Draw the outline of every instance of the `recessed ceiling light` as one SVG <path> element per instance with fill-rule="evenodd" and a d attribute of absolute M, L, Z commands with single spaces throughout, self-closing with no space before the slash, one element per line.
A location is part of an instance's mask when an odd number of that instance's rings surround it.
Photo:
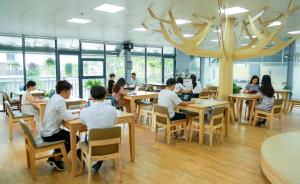
<path fill-rule="evenodd" d="M 135 28 L 132 30 L 136 31 L 139 31 L 144 32 L 149 31 L 143 27 L 138 27 L 140 28 Z"/>
<path fill-rule="evenodd" d="M 293 31 L 287 32 L 290 34 L 299 34 L 300 32 L 300 30 L 296 30 L 298 31 Z"/>
<path fill-rule="evenodd" d="M 280 21 L 276 21 L 272 22 L 272 23 L 267 26 L 269 27 L 277 26 L 281 25 L 281 22 Z"/>
<path fill-rule="evenodd" d="M 81 24 L 85 24 L 91 22 L 91 20 L 78 18 L 72 18 L 68 20 L 68 22 Z"/>
<path fill-rule="evenodd" d="M 244 36 L 244 38 L 249 39 L 249 36 Z M 257 38 L 254 34 L 252 37 L 253 38 Z"/>
<path fill-rule="evenodd" d="M 248 10 L 241 7 L 233 7 L 229 8 L 221 9 L 221 13 L 223 14 L 230 15 L 237 14 L 241 13 L 248 12 Z"/>
<path fill-rule="evenodd" d="M 209 41 L 213 42 L 219 42 L 219 40 L 217 39 L 213 39 Z"/>
<path fill-rule="evenodd" d="M 109 4 L 103 4 L 95 8 L 95 10 L 107 12 L 111 13 L 115 13 L 123 10 L 126 8 L 120 6 Z"/>
<path fill-rule="evenodd" d="M 183 19 L 177 19 L 175 20 L 176 24 L 180 25 L 185 24 L 191 23 L 191 21 Z"/>
<path fill-rule="evenodd" d="M 189 34 L 183 34 L 184 37 L 193 37 L 195 35 Z"/>

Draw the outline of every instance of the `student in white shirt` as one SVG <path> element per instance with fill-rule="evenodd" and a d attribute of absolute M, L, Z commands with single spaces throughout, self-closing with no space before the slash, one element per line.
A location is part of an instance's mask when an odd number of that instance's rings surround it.
<path fill-rule="evenodd" d="M 113 127 L 117 120 L 118 114 L 116 108 L 111 105 L 104 102 L 106 95 L 106 90 L 105 88 L 101 86 L 96 86 L 98 87 L 93 87 L 90 92 L 91 97 L 93 101 L 93 102 L 92 106 L 82 109 L 80 113 L 80 119 L 82 123 L 86 125 L 88 130 L 100 128 L 108 128 Z M 97 163 L 93 165 L 93 168 L 97 171 L 99 170 L 102 164 L 102 161 L 98 161 Z"/>
<path fill-rule="evenodd" d="M 201 81 L 197 81 L 196 76 L 197 75 L 192 74 L 191 76 L 192 82 L 192 86 L 193 98 L 199 98 L 199 95 L 202 90 L 202 86 L 200 82 Z"/>
<path fill-rule="evenodd" d="M 132 73 L 131 76 L 131 83 L 129 84 L 137 86 L 141 84 L 140 83 L 136 76 L 136 73 Z"/>
<path fill-rule="evenodd" d="M 25 92 L 24 93 L 22 97 L 22 103 L 21 101 L 22 107 L 22 113 L 30 115 L 34 115 L 35 121 L 35 122 L 39 121 L 39 112 L 35 107 L 33 104 L 34 103 L 36 103 L 44 101 L 45 100 L 34 98 L 31 94 L 31 92 L 35 90 L 36 84 L 36 82 L 32 81 L 28 81 L 24 87 Z"/>
<path fill-rule="evenodd" d="M 73 115 L 71 111 L 67 110 L 66 105 L 65 99 L 69 98 L 71 94 L 72 85 L 65 80 L 61 81 L 58 81 L 56 87 L 56 94 L 51 97 L 47 102 L 45 112 L 45 116 L 42 124 L 41 135 L 42 139 L 46 142 L 51 142 L 55 141 L 64 140 L 67 153 L 70 151 L 70 132 L 60 128 L 61 126 L 62 120 L 71 120 L 76 118 L 79 116 Z M 53 166 L 58 170 L 63 170 L 64 168 L 62 164 L 61 157 L 51 157 L 46 161 Z M 54 150 L 54 153 L 60 153 L 60 149 L 56 149 L 58 150 Z M 77 136 L 77 143 L 79 139 Z"/>
<path fill-rule="evenodd" d="M 167 107 L 171 120 L 173 121 L 175 120 L 186 119 L 186 114 L 180 113 L 175 112 L 175 107 L 178 105 L 187 105 L 193 103 L 191 102 L 182 101 L 174 91 L 176 82 L 176 80 L 172 78 L 171 78 L 167 80 L 166 84 L 166 88 L 159 92 L 158 97 L 158 105 Z"/>
<path fill-rule="evenodd" d="M 175 86 L 175 90 L 173 90 L 177 93 L 182 93 L 184 91 L 188 91 L 188 89 L 185 85 L 184 87 L 183 80 L 183 78 L 182 77 L 178 77 L 177 80 L 177 82 Z"/>

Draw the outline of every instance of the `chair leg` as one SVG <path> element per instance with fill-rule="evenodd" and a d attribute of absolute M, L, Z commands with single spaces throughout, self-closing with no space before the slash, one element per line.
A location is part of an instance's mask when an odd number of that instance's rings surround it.
<path fill-rule="evenodd" d="M 167 144 L 170 145 L 171 133 L 171 127 L 167 126 L 166 128 L 167 134 Z"/>
<path fill-rule="evenodd" d="M 235 121 L 233 109 L 231 107 L 230 111 L 232 122 L 233 126 L 235 123 Z"/>
<path fill-rule="evenodd" d="M 85 170 L 85 163 L 83 158 L 83 154 L 81 150 L 81 159 L 80 163 L 81 161 L 80 168 L 80 175 L 84 174 Z"/>
<path fill-rule="evenodd" d="M 189 141 L 192 141 L 193 131 L 193 122 L 191 122 L 189 126 L 190 127 L 189 130 Z"/>
<path fill-rule="evenodd" d="M 13 138 L 13 121 L 9 120 L 9 137 L 11 141 Z"/>
<path fill-rule="evenodd" d="M 64 162 L 67 167 L 67 170 L 70 171 L 69 162 L 66 151 L 64 144 L 63 143 L 60 147 L 62 155 L 63 155 Z"/>
<path fill-rule="evenodd" d="M 281 131 L 282 127 L 282 113 L 280 113 L 279 116 L 279 128 Z"/>
<path fill-rule="evenodd" d="M 213 131 L 211 128 L 209 131 L 209 141 L 210 147 L 212 147 L 213 141 Z"/>
<path fill-rule="evenodd" d="M 294 105 L 294 103 L 292 103 L 290 108 L 290 112 L 292 112 Z"/>
<path fill-rule="evenodd" d="M 141 126 L 142 125 L 141 121 L 142 113 L 140 108 L 139 106 L 138 115 L 138 126 Z"/>
<path fill-rule="evenodd" d="M 91 182 L 91 176 L 92 178 L 91 174 L 92 176 L 91 165 L 91 160 L 92 159 L 88 158 L 88 165 L 87 163 L 88 167 L 88 183 L 90 184 Z"/>
<path fill-rule="evenodd" d="M 27 148 L 25 149 L 26 151 L 27 165 L 28 169 L 31 169 L 30 160 L 31 162 L 30 157 L 30 155 L 28 149 Z M 26 143 L 25 144 L 26 146 Z"/>
<path fill-rule="evenodd" d="M 35 165 L 35 152 L 31 151 L 30 151 L 29 155 L 30 159 L 30 164 L 32 177 L 34 180 L 36 176 L 36 172 L 35 168 L 36 170 Z"/>
<path fill-rule="evenodd" d="M 252 125 L 252 126 L 256 126 L 257 116 L 258 115 L 257 111 L 255 111 L 253 120 Z"/>
<path fill-rule="evenodd" d="M 157 141 L 158 127 L 158 125 L 155 125 L 155 141 Z"/>
<path fill-rule="evenodd" d="M 269 117 L 270 124 L 270 128 L 269 126 L 270 130 L 273 130 L 273 125 L 274 121 L 273 123 L 274 120 L 273 115 Z"/>
<path fill-rule="evenodd" d="M 185 122 L 183 125 L 184 131 L 185 141 L 188 141 L 187 126 Z"/>

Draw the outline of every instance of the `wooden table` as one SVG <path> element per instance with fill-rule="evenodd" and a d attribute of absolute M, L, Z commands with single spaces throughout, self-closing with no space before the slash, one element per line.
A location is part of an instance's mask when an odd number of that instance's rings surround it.
<path fill-rule="evenodd" d="M 40 122 L 42 123 L 45 113 L 46 103 L 48 102 L 44 101 L 46 102 L 34 103 L 32 104 L 36 106 L 39 111 L 40 118 Z M 85 103 L 87 102 L 83 99 L 75 97 L 70 97 L 72 98 L 66 99 L 66 104 L 68 107 L 69 103 L 71 105 L 75 103 Z"/>
<path fill-rule="evenodd" d="M 236 104 L 236 108 L 238 119 L 238 123 L 241 124 L 241 118 L 243 106 L 243 101 L 246 100 L 250 101 L 252 102 L 251 109 L 249 116 L 249 120 L 248 122 L 251 126 L 251 121 L 254 114 L 254 111 L 257 100 L 261 98 L 259 95 L 253 94 L 246 94 L 242 93 L 244 94 L 232 94 L 228 96 L 234 101 L 235 99 Z"/>
<path fill-rule="evenodd" d="M 125 98 L 124 99 L 130 100 L 130 103 L 131 113 L 135 114 L 136 110 L 136 107 L 135 100 L 138 100 L 150 98 L 158 98 L 158 93 L 156 92 L 137 91 L 137 92 L 128 93 L 128 95 L 123 97 Z"/>
<path fill-rule="evenodd" d="M 271 183 L 276 184 L 292 184 L 300 183 L 300 146 L 299 142 L 300 138 L 300 132 L 290 132 L 288 133 L 284 133 L 273 136 L 264 141 L 261 148 L 261 166 L 262 170 Z"/>
<path fill-rule="evenodd" d="M 278 100 L 280 98 L 280 94 L 284 100 L 283 107 L 283 111 L 286 112 L 288 98 L 289 96 L 289 92 L 290 94 L 291 90 L 275 90 L 275 93 Z"/>
<path fill-rule="evenodd" d="M 77 160 L 77 156 L 76 151 L 77 153 L 76 144 L 76 133 L 79 132 L 87 131 L 86 126 L 81 123 L 80 119 L 74 119 L 76 120 L 67 121 L 63 122 L 63 125 L 67 128 L 68 128 L 70 132 L 71 152 L 72 172 L 73 177 L 78 175 Z M 134 115 L 129 113 L 121 112 L 123 111 L 118 111 L 118 117 L 117 124 L 123 124 L 128 123 L 129 127 L 129 138 L 130 152 L 130 156 L 131 162 L 134 162 L 135 158 L 135 132 L 134 119 Z"/>
<path fill-rule="evenodd" d="M 228 136 L 229 122 L 229 111 L 230 103 L 227 101 L 221 100 L 217 100 L 209 99 L 211 100 L 194 98 L 191 100 L 196 102 L 194 104 L 184 105 L 180 105 L 176 107 L 180 110 L 184 110 L 198 113 L 199 115 L 199 122 L 200 124 L 199 129 L 200 127 L 199 134 L 199 141 L 200 145 L 203 145 L 204 129 L 205 113 L 208 107 L 225 106 L 225 135 Z"/>

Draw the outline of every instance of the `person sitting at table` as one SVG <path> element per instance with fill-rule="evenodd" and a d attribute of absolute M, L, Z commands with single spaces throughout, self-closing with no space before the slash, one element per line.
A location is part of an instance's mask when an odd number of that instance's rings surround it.
<path fill-rule="evenodd" d="M 248 94 L 256 94 L 259 90 L 259 77 L 257 75 L 253 75 L 251 79 L 249 83 L 248 83 L 243 91 L 243 93 Z M 249 120 L 249 115 L 251 111 L 252 107 L 252 102 L 253 101 L 250 100 L 246 101 L 246 103 L 247 104 L 249 108 L 248 109 L 248 115 L 247 119 Z"/>
<path fill-rule="evenodd" d="M 43 120 L 41 131 L 40 131 L 42 139 L 46 142 L 51 142 L 56 141 L 63 140 L 66 148 L 67 154 L 70 150 L 70 135 L 69 131 L 60 128 L 62 124 L 62 120 L 72 120 L 78 117 L 66 108 L 66 103 L 65 99 L 69 98 L 71 94 L 72 85 L 68 82 L 66 80 L 62 80 L 57 82 L 56 87 L 56 94 L 51 97 L 47 102 L 45 110 L 45 116 Z M 63 170 L 64 168 L 63 163 L 60 156 L 55 156 L 57 157 L 52 157 L 48 158 L 47 162 L 58 170 Z M 60 149 L 56 149 L 53 154 L 60 153 Z M 77 136 L 77 143 L 79 139 Z"/>
<path fill-rule="evenodd" d="M 130 84 L 136 86 L 140 85 L 140 83 L 136 76 L 136 73 L 132 73 L 131 76 L 131 80 Z"/>
<path fill-rule="evenodd" d="M 123 99 L 123 97 L 127 95 L 127 91 L 124 88 L 126 84 L 126 80 L 124 78 L 120 78 L 116 83 L 113 88 L 112 92 L 113 104 L 115 106 L 125 106 L 127 112 L 131 112 L 130 104 L 130 100 Z"/>
<path fill-rule="evenodd" d="M 190 76 L 192 80 L 192 86 L 193 98 L 199 98 L 199 95 L 202 90 L 202 86 L 200 82 L 201 81 L 197 81 L 196 75 L 193 74 Z"/>
<path fill-rule="evenodd" d="M 250 94 L 257 93 L 259 90 L 259 77 L 256 75 L 252 76 L 252 77 L 249 83 L 248 83 L 243 91 L 243 93 L 249 94 L 250 92 Z"/>
<path fill-rule="evenodd" d="M 30 115 L 34 115 L 35 122 L 38 122 L 39 120 L 39 112 L 33 104 L 33 103 L 37 103 L 42 102 L 45 100 L 34 98 L 31 94 L 31 92 L 35 90 L 36 84 L 36 82 L 30 80 L 30 81 L 27 82 L 23 89 L 25 91 L 22 97 L 22 103 L 21 101 L 22 107 L 22 113 Z"/>
<path fill-rule="evenodd" d="M 109 74 L 108 87 L 108 93 L 111 94 L 112 94 L 112 90 L 115 83 L 115 75 L 116 74 L 113 73 Z"/>
<path fill-rule="evenodd" d="M 101 86 L 96 86 L 98 87 L 94 87 L 90 90 L 90 94 L 93 101 L 93 105 L 88 107 L 81 110 L 80 115 L 80 119 L 82 123 L 82 124 L 86 125 L 88 130 L 100 128 L 108 128 L 113 127 L 117 120 L 118 115 L 117 111 L 113 106 L 108 104 L 104 102 L 106 95 L 106 90 L 105 88 Z M 97 171 L 99 170 L 101 166 L 103 161 L 98 161 L 97 163 L 93 165 L 94 170 Z M 88 141 L 87 139 L 84 141 Z"/>
<path fill-rule="evenodd" d="M 176 80 L 172 78 L 171 78 L 167 80 L 165 89 L 161 90 L 158 95 L 158 105 L 163 106 L 165 106 L 168 110 L 170 117 L 172 121 L 177 120 L 186 119 L 186 114 L 182 113 L 175 112 L 175 109 L 177 105 L 186 105 L 194 103 L 190 101 L 182 101 L 174 91 L 176 82 Z"/>
<path fill-rule="evenodd" d="M 258 95 L 262 96 L 261 97 L 261 101 L 255 107 L 255 109 L 266 110 L 264 111 L 269 111 L 272 109 L 274 101 L 274 89 L 272 85 L 271 78 L 269 75 L 264 75 L 262 79 L 261 87 L 260 87 Z M 261 125 L 265 125 L 266 119 L 262 119 L 264 120 L 259 120 L 257 124 L 259 126 Z"/>
<path fill-rule="evenodd" d="M 184 87 L 183 81 L 184 82 L 182 77 L 178 77 L 177 80 L 177 82 L 175 86 L 175 91 L 174 89 L 175 92 L 180 94 L 184 91 L 188 91 L 188 89 L 185 85 Z"/>

